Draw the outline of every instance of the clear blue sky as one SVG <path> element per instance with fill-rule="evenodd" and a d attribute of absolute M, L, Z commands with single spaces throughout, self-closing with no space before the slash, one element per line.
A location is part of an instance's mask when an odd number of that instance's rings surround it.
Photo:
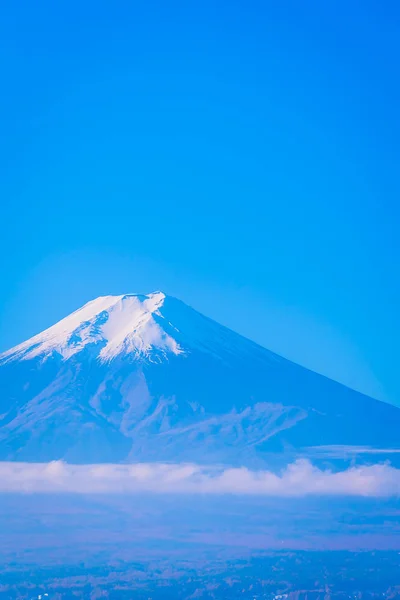
<path fill-rule="evenodd" d="M 399 159 L 400 119 L 400 7 L 398 2 L 346 1 L 181 1 L 37 1 L 3 3 L 0 30 L 1 85 L 0 192 L 2 202 L 0 246 L 0 350 L 22 341 L 97 295 L 160 289 L 177 296 L 208 315 L 292 359 L 372 395 L 400 403 L 399 357 L 400 322 Z"/>

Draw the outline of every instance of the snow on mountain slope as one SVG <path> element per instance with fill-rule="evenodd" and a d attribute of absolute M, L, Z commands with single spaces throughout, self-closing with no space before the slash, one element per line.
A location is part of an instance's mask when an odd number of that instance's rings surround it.
<path fill-rule="evenodd" d="M 90 302 L 52 327 L 0 356 L 0 459 L 45 460 L 63 458 L 72 462 L 85 462 L 153 460 L 186 460 L 235 464 L 261 464 L 277 452 L 301 453 L 307 446 L 346 445 L 392 448 L 399 446 L 400 409 L 367 397 L 288 361 L 276 355 L 202 315 L 178 300 L 158 292 L 148 295 L 105 296 Z"/>
<path fill-rule="evenodd" d="M 66 360 L 90 344 L 102 344 L 99 356 L 100 360 L 110 360 L 123 353 L 130 353 L 149 356 L 152 349 L 179 354 L 181 350 L 175 340 L 164 332 L 152 316 L 159 313 L 165 297 L 160 291 L 147 296 L 131 295 L 98 297 L 45 331 L 0 356 L 0 361 L 20 359 L 28 360 L 40 356 L 46 358 L 53 352 L 57 352 Z"/>

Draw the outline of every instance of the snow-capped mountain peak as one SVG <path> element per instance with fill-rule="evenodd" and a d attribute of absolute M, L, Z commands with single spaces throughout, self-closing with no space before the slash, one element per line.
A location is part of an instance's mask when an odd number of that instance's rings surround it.
<path fill-rule="evenodd" d="M 176 340 L 163 329 L 155 319 L 154 315 L 161 317 L 160 311 L 166 296 L 161 292 L 155 292 L 147 295 L 131 294 L 115 296 L 103 296 L 89 302 L 79 309 L 46 330 L 0 356 L 3 362 L 15 359 L 30 359 L 41 356 L 45 359 L 54 352 L 60 354 L 65 361 L 89 345 L 95 345 L 100 349 L 98 357 L 102 361 L 109 361 L 122 354 L 132 354 L 147 357 L 153 352 L 180 354 L 182 350 Z"/>
<path fill-rule="evenodd" d="M 285 450 L 301 453 L 310 446 L 347 446 L 397 449 L 399 444 L 400 410 L 362 395 L 286 360 L 208 318 L 178 299 L 157 292 L 149 295 L 132 294 L 97 298 L 46 330 L 0 356 L 0 459 L 44 461 L 62 459 L 72 462 L 166 461 L 220 462 L 244 466 L 270 460 L 271 454 Z"/>

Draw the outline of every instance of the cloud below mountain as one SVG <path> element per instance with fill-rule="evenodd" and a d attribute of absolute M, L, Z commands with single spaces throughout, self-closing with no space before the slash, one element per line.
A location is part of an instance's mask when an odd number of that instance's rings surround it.
<path fill-rule="evenodd" d="M 72 465 L 59 460 L 47 463 L 0 462 L 0 492 L 35 493 L 78 493 L 82 494 L 99 493 L 134 493 L 221 494 L 279 496 L 283 497 L 318 496 L 348 496 L 381 497 L 400 495 L 400 470 L 386 464 L 352 467 L 342 471 L 321 470 L 307 460 L 297 460 L 278 473 L 266 470 L 252 471 L 246 468 L 237 468 L 205 467 L 191 463 L 184 464 L 139 463 L 127 465 L 115 464 L 81 465 Z"/>

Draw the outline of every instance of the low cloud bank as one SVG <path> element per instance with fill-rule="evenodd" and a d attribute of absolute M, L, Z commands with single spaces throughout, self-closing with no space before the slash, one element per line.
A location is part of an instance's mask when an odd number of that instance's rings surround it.
<path fill-rule="evenodd" d="M 337 472 L 316 468 L 309 460 L 297 460 L 278 473 L 266 470 L 252 471 L 245 468 L 232 468 L 206 467 L 194 464 L 175 464 L 143 463 L 127 465 L 110 464 L 90 465 L 71 465 L 59 460 L 48 463 L 32 463 L 0 462 L 0 492 L 41 493 L 45 492 L 92 493 L 136 493 L 141 492 L 195 494 L 221 494 L 254 495 L 296 497 L 310 495 L 321 495 L 379 497 L 400 495 L 400 470 L 386 464 L 353 467 Z"/>

